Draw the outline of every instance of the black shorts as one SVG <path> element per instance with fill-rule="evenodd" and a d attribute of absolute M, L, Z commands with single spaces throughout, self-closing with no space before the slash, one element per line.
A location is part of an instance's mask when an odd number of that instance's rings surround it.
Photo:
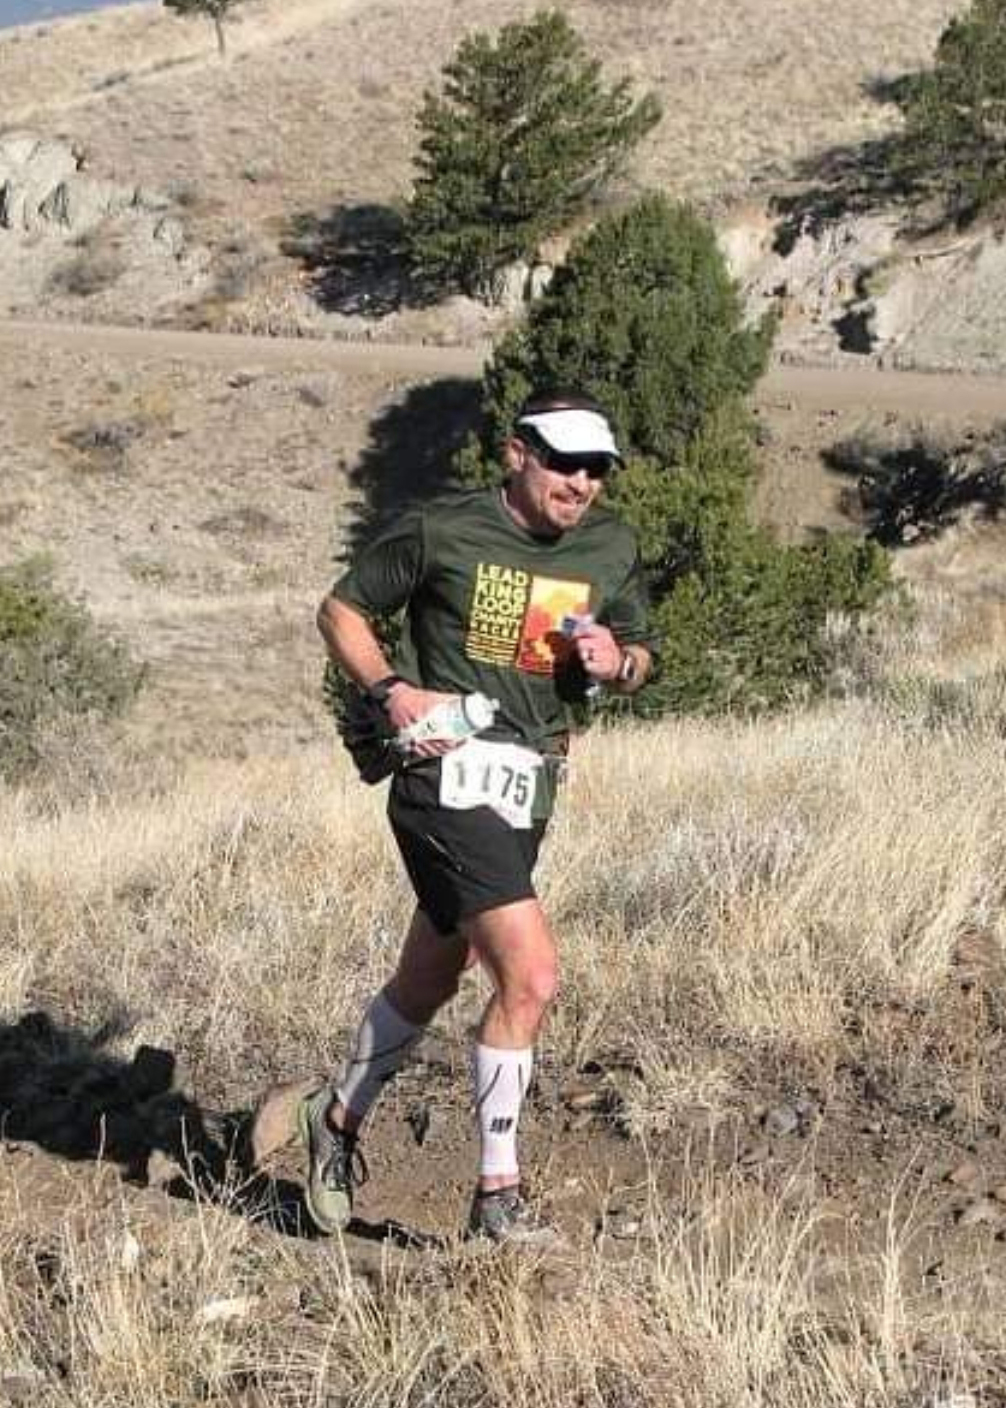
<path fill-rule="evenodd" d="M 487 910 L 535 896 L 532 873 L 548 822 L 538 820 L 530 829 L 516 830 L 486 806 L 456 811 L 439 805 L 440 760 L 433 760 L 398 773 L 392 780 L 387 813 L 420 907 L 441 934 L 454 933 L 459 921 Z"/>

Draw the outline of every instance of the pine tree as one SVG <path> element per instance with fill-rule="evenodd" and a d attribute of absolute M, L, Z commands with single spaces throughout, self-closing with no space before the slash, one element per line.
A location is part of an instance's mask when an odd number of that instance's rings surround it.
<path fill-rule="evenodd" d="M 182 16 L 193 15 L 204 15 L 212 20 L 215 29 L 218 51 L 222 58 L 226 52 L 226 44 L 224 23 L 229 13 L 242 0 L 163 0 L 164 7 Z"/>
<path fill-rule="evenodd" d="M 651 94 L 635 101 L 625 78 L 606 89 L 599 62 L 588 55 L 583 43 L 561 11 L 541 12 L 528 22 L 504 25 L 496 38 L 480 31 L 466 38 L 444 70 L 443 92 L 426 94 L 418 119 L 420 138 L 418 172 L 408 216 L 410 245 L 417 274 L 437 286 L 459 287 L 476 296 L 493 298 L 501 270 L 515 260 L 531 256 L 544 238 L 562 228 L 620 171 L 633 148 L 660 118 L 659 104 Z"/>
<path fill-rule="evenodd" d="M 974 0 L 969 9 L 949 23 L 938 42 L 933 70 L 913 78 L 905 90 L 907 169 L 918 186 L 934 186 L 944 195 L 950 214 L 959 219 L 971 217 L 1006 194 L 1006 0 Z"/>

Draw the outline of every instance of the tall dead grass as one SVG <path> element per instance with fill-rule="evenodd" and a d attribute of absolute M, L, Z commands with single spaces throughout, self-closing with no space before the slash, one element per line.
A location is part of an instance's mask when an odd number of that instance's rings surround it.
<path fill-rule="evenodd" d="M 994 1310 L 1002 1286 L 986 1274 L 935 1287 L 913 1271 L 914 1213 L 904 1189 L 878 1187 L 879 1232 L 863 1237 L 814 1191 L 812 1167 L 784 1199 L 754 1181 L 724 1173 L 696 1146 L 674 1199 L 653 1180 L 640 1214 L 646 1234 L 628 1247 L 589 1238 L 561 1263 L 479 1256 L 455 1240 L 425 1258 L 374 1258 L 362 1270 L 340 1245 L 300 1243 L 204 1204 L 154 1217 L 148 1193 L 101 1190 L 41 1233 L 0 1172 L 6 1211 L 0 1261 L 0 1374 L 22 1378 L 40 1402 L 138 1407 L 155 1403 L 561 1407 L 908 1405 L 981 1390 L 999 1346 Z M 542 871 L 543 892 L 563 950 L 565 988 L 545 1041 L 544 1064 L 623 1060 L 626 1125 L 645 1149 L 685 1140 L 683 1118 L 697 1109 L 724 1120 L 744 1094 L 809 1082 L 826 1103 L 840 1063 L 869 1040 L 869 1014 L 885 1003 L 931 1013 L 899 1047 L 874 1051 L 907 1079 L 938 1035 L 938 1001 L 964 933 L 999 933 L 1006 850 L 1000 819 L 1006 764 L 995 727 L 958 730 L 861 703 L 758 724 L 684 722 L 594 735 L 580 741 Z M 388 972 L 409 905 L 382 816 L 383 798 L 358 786 L 341 759 L 315 750 L 296 758 L 198 764 L 174 778 L 41 808 L 28 791 L 0 796 L 0 1018 L 39 1005 L 71 1024 L 89 1025 L 117 1012 L 129 1038 L 177 1049 L 193 1095 L 209 1103 L 244 1101 L 266 1079 L 333 1065 L 361 1000 Z M 444 1029 L 460 1039 L 485 990 L 475 975 Z M 988 1078 L 978 1055 L 966 1072 L 944 1063 L 947 1085 Z"/>

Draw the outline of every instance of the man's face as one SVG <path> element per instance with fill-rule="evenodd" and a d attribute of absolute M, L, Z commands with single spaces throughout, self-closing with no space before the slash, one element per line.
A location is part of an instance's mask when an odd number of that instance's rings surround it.
<path fill-rule="evenodd" d="M 516 519 L 533 533 L 545 535 L 559 534 L 576 527 L 601 491 L 601 478 L 591 478 L 586 468 L 580 468 L 574 473 L 549 468 L 532 448 L 516 437 L 507 442 L 504 458 L 509 477 L 507 491 L 507 504 Z"/>

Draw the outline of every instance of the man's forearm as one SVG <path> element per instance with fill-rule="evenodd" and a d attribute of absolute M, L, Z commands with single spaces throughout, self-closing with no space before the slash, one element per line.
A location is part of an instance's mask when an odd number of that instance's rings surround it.
<path fill-rule="evenodd" d="M 317 623 L 331 657 L 355 683 L 365 689 L 392 673 L 391 666 L 370 623 L 358 610 L 329 594 L 323 601 L 318 611 Z"/>

